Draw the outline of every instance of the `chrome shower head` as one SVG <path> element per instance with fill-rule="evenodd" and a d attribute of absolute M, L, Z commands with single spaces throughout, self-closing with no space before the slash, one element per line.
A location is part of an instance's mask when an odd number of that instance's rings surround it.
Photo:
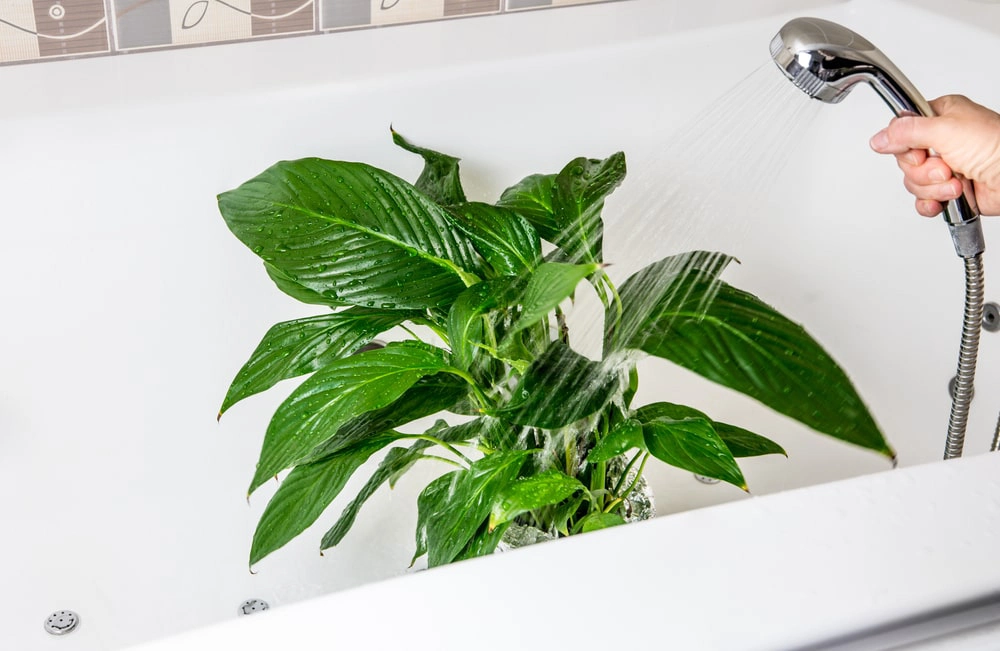
<path fill-rule="evenodd" d="M 770 42 L 770 53 L 777 66 L 792 83 L 810 97 L 831 104 L 840 103 L 859 81 L 869 84 L 897 116 L 908 114 L 934 116 L 934 110 L 918 90 L 885 55 L 869 41 L 846 27 L 824 19 L 801 17 L 787 22 Z M 944 211 L 945 219 L 951 229 L 957 252 L 962 258 L 977 255 L 985 249 L 971 184 L 963 180 L 966 190 L 965 195 L 947 203 Z"/>
<path fill-rule="evenodd" d="M 867 82 L 882 97 L 896 115 L 911 113 L 933 116 L 933 110 L 916 88 L 888 58 L 869 41 L 853 31 L 836 23 L 816 18 L 796 18 L 785 24 L 771 42 L 770 51 L 775 63 L 793 83 L 811 97 L 829 103 L 839 103 L 858 82 Z"/>

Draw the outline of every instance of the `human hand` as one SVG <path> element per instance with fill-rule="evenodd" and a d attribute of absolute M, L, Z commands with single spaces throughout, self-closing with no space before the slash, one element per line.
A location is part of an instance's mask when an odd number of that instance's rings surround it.
<path fill-rule="evenodd" d="M 875 152 L 894 155 L 904 174 L 904 184 L 907 190 L 916 197 L 916 211 L 922 215 L 932 218 L 943 210 L 943 203 L 956 198 L 963 192 L 963 184 L 953 173 L 960 174 L 973 184 L 979 210 L 984 215 L 1000 215 L 1000 115 L 959 95 L 949 95 L 930 101 L 937 117 L 908 116 L 895 118 L 871 139 L 870 145 Z M 939 157 L 928 156 L 928 149 L 933 149 Z"/>

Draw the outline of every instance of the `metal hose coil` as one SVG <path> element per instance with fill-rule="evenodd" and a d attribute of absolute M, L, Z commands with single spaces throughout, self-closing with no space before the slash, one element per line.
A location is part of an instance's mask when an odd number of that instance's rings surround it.
<path fill-rule="evenodd" d="M 944 459 L 961 457 L 963 450 L 969 412 L 972 400 L 984 306 L 984 269 L 981 255 L 964 258 L 966 284 L 964 318 L 957 374 L 950 415 Z"/>

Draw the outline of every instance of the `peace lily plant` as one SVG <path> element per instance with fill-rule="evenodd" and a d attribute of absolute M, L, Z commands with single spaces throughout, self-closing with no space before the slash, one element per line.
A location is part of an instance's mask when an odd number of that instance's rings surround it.
<path fill-rule="evenodd" d="M 341 492 L 350 477 L 374 455 L 389 449 L 367 481 L 320 541 L 324 550 L 340 543 L 370 495 L 420 462 L 449 464 L 450 470 L 427 484 L 418 497 L 415 560 L 426 553 L 429 567 L 492 553 L 511 525 L 531 526 L 554 538 L 621 524 L 630 516 L 631 496 L 650 458 L 747 489 L 737 458 L 785 452 L 777 443 L 692 407 L 668 402 L 634 405 L 641 353 L 663 358 L 748 396 L 822 434 L 893 457 L 893 453 L 845 373 L 805 330 L 754 296 L 719 279 L 733 257 L 699 250 L 668 256 L 640 270 L 616 287 L 607 273 L 602 249 L 604 201 L 626 176 L 625 156 L 619 152 L 603 160 L 576 158 L 557 173 L 530 175 L 503 192 L 496 204 L 468 201 L 460 183 L 458 158 L 414 146 L 393 131 L 396 144 L 423 157 L 426 165 L 414 185 L 366 163 L 308 159 L 280 162 L 218 199 L 221 214 L 234 235 L 262 259 L 267 273 L 281 291 L 305 303 L 324 307 L 318 315 L 275 324 L 266 334 L 229 388 L 219 413 L 287 378 L 309 375 L 276 410 L 268 426 L 249 492 L 290 469 L 263 513 L 252 541 L 251 566 L 312 525 Z M 591 285 L 604 304 L 603 356 L 595 361 L 576 352 L 563 310 L 582 282 Z M 409 336 L 370 351 L 367 344 L 389 329 Z M 422 434 L 405 431 L 407 424 L 437 414 L 446 414 Z"/>

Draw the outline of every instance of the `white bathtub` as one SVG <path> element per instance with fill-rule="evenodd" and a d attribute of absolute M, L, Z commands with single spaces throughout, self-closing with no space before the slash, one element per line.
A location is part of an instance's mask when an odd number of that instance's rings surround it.
<path fill-rule="evenodd" d="M 281 640 L 300 645 L 450 647 L 491 630 L 475 616 L 516 612 L 513 577 L 577 578 L 580 566 L 593 567 L 595 591 L 644 591 L 651 600 L 639 610 L 666 622 L 633 629 L 634 641 L 676 643 L 679 648 L 784 648 L 819 643 L 989 597 L 1000 588 L 1000 568 L 990 563 L 1000 526 L 1000 457 L 985 456 L 1000 403 L 1000 335 L 985 334 L 967 448 L 970 459 L 940 464 L 960 328 L 962 271 L 942 223 L 916 218 L 892 162 L 869 153 L 866 139 L 889 119 L 884 105 L 864 88 L 837 107 L 823 107 L 784 170 L 768 179 L 745 211 L 722 215 L 683 246 L 725 250 L 744 262 L 726 276 L 805 324 L 847 369 L 899 454 L 901 469 L 890 472 L 884 459 L 814 435 L 747 400 L 660 364 L 647 364 L 643 394 L 685 401 L 781 441 L 791 458 L 748 460 L 744 466 L 755 499 L 659 465 L 648 470 L 662 515 L 732 500 L 728 505 L 409 576 L 416 494 L 436 469 L 427 468 L 373 497 L 344 543 L 320 558 L 317 541 L 357 486 L 354 481 L 316 527 L 248 572 L 246 562 L 252 530 L 273 487 L 265 487 L 247 507 L 243 497 L 269 416 L 287 386 L 240 404 L 217 425 L 214 416 L 232 376 L 272 322 L 316 312 L 275 292 L 257 262 L 226 230 L 213 199 L 279 159 L 314 155 L 368 161 L 413 178 L 420 162 L 390 145 L 390 122 L 416 142 L 460 155 L 470 196 L 487 199 L 530 172 L 555 170 L 572 157 L 625 150 L 634 177 L 671 138 L 651 138 L 648 125 L 690 124 L 722 92 L 766 62 L 768 40 L 791 15 L 820 15 L 852 26 L 881 47 L 929 97 L 959 91 L 1000 107 L 992 63 L 1000 59 L 1000 6 L 961 0 L 800 2 L 633 0 L 619 3 L 255 43 L 1 68 L 0 120 L 0 306 L 0 497 L 3 515 L 0 543 L 0 648 L 104 650 L 151 642 L 150 649 L 277 648 Z M 57 640 L 43 632 L 43 619 L 61 608 L 80 613 L 79 629 Z M 465 623 L 450 632 L 417 623 L 435 605 L 458 609 Z M 653 259 L 672 251 L 667 242 L 645 241 L 645 250 L 616 251 L 621 257 Z M 258 597 L 278 609 L 237 620 L 240 603 Z M 416 627 L 391 629 L 372 618 L 373 604 L 392 604 L 387 616 Z M 609 231 L 625 233 L 630 219 L 609 202 Z M 1000 286 L 1000 268 L 989 252 L 986 284 Z M 525 639 L 556 642 L 551 628 L 521 632 Z M 1000 242 L 1000 220 L 985 224 L 987 242 Z M 706 179 L 722 195 L 733 179 Z M 563 604 L 551 612 L 566 618 L 578 612 Z M 152 641 L 215 624 L 175 640 Z"/>

